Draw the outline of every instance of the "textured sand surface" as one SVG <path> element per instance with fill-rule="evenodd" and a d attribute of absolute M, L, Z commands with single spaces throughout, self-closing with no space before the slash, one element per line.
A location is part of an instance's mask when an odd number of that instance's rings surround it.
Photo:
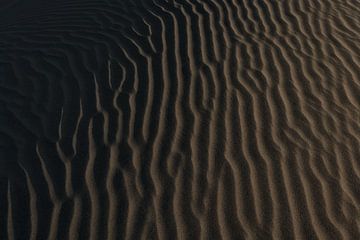
<path fill-rule="evenodd" d="M 139 239 L 265 239 L 330 239 L 360 239 L 360 0 L 81 0 L 77 1 L 5 0 L 0 2 L 0 239 L 124 239 L 128 240 Z"/>

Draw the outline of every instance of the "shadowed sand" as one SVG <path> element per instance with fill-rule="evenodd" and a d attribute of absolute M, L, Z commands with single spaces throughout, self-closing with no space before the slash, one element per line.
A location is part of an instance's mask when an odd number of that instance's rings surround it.
<path fill-rule="evenodd" d="M 255 0 L 179 0 L 65 1 L 17 0 L 0 3 L 0 239 L 205 239 L 360 239 L 360 2 L 356 0 L 289 0 L 285 1 Z"/>

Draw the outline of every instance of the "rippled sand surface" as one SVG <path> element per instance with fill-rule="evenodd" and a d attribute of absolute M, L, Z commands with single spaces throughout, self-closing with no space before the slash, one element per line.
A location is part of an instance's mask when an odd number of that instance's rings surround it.
<path fill-rule="evenodd" d="M 5 0 L 0 3 L 0 239 L 100 239 L 165 239 L 235 239 L 273 240 L 307 239 L 360 239 L 360 0 L 81 0 L 77 1 Z"/>

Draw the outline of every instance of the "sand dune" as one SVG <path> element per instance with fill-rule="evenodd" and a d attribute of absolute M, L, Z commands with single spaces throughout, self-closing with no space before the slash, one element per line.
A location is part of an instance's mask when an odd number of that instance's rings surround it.
<path fill-rule="evenodd" d="M 0 3 L 0 239 L 273 239 L 360 239 L 360 2 L 356 0 L 290 0 L 286 1 L 254 0 L 186 0 L 62 1 L 18 0 Z"/>

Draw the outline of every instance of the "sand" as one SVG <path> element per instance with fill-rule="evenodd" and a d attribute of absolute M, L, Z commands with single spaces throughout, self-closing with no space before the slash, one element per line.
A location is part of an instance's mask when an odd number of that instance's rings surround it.
<path fill-rule="evenodd" d="M 7 0 L 0 3 L 0 239 L 126 239 L 204 239 L 272 239 L 276 240 L 305 239 L 360 239 L 360 2 L 356 0 L 184 0 L 85 0 L 77 1 Z"/>

